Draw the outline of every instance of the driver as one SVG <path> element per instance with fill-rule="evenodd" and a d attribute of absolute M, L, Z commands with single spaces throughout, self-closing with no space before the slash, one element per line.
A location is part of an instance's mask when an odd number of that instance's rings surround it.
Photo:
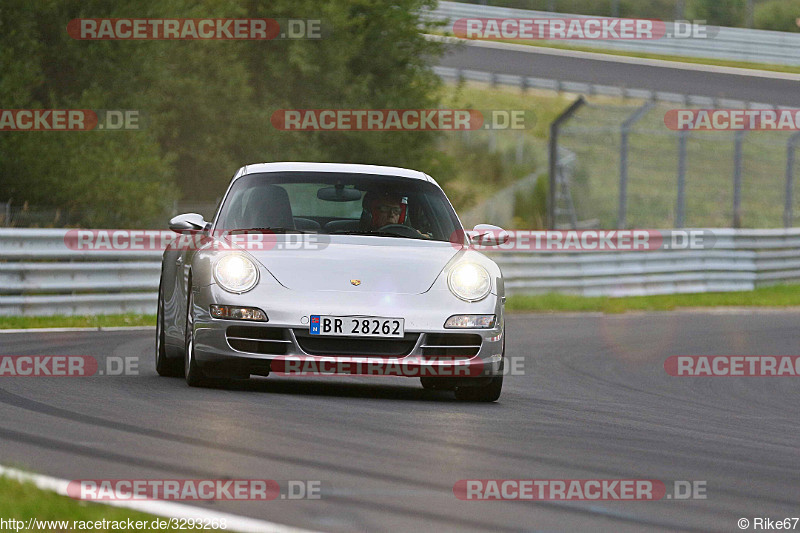
<path fill-rule="evenodd" d="M 418 230 L 407 225 L 407 208 L 408 206 L 406 197 L 388 192 L 384 193 L 368 192 L 365 196 L 363 202 L 363 207 L 369 223 L 364 225 L 371 231 L 376 231 L 388 225 L 400 224 L 404 225 L 416 234 L 423 238 L 430 239 L 431 235 L 422 233 Z"/>
<path fill-rule="evenodd" d="M 371 217 L 370 230 L 376 230 L 390 224 L 400 224 L 405 222 L 405 214 L 407 205 L 402 197 L 387 193 L 381 195 L 373 194 L 371 198 L 365 198 L 366 202 L 365 206 Z"/>

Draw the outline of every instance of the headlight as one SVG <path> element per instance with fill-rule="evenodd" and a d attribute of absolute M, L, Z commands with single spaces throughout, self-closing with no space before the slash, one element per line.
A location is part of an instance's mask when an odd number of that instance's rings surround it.
<path fill-rule="evenodd" d="M 489 274 L 486 269 L 479 265 L 474 263 L 463 263 L 458 265 L 450 271 L 448 278 L 448 285 L 452 293 L 460 299 L 470 302 L 478 301 L 484 298 L 489 294 L 491 287 L 491 279 Z"/>
<path fill-rule="evenodd" d="M 213 270 L 213 274 L 216 281 L 223 289 L 229 292 L 240 294 L 251 290 L 258 282 L 258 270 L 254 263 L 248 258 L 241 254 L 233 253 L 224 256 L 218 260 Z"/>

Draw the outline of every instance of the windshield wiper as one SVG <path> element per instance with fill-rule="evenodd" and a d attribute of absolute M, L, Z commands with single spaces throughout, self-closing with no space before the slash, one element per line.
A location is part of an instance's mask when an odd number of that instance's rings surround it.
<path fill-rule="evenodd" d="M 290 233 L 317 233 L 316 231 L 306 230 L 300 230 L 295 228 L 277 227 L 263 227 L 261 228 L 235 229 L 228 232 L 231 234 L 235 234 L 253 232 L 273 233 L 277 234 L 279 233 L 283 234 Z"/>

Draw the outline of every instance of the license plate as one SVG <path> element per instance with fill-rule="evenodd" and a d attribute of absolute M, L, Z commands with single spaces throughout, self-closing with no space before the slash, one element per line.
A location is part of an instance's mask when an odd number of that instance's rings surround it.
<path fill-rule="evenodd" d="M 369 337 L 379 337 L 400 338 L 404 337 L 404 318 L 392 318 L 357 316 L 341 316 L 311 315 L 310 320 L 310 327 L 309 331 L 311 335 L 334 336 Z"/>

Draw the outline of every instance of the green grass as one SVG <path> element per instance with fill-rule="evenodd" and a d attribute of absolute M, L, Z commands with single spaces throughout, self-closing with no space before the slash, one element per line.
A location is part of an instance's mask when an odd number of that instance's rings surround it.
<path fill-rule="evenodd" d="M 616 227 L 620 168 L 620 125 L 637 107 L 636 103 L 615 106 L 595 105 L 582 108 L 562 129 L 560 145 L 576 153 L 578 157 L 571 190 L 579 219 L 598 219 L 602 228 Z M 629 138 L 628 167 L 628 209 L 627 226 L 631 228 L 669 228 L 675 225 L 675 215 L 678 151 L 678 134 L 665 128 L 664 117 L 668 110 L 681 105 L 657 104 L 635 125 Z M 734 134 L 729 132 L 695 132 L 688 139 L 685 200 L 685 227 L 730 227 L 732 223 L 734 148 Z M 742 228 L 765 228 L 783 227 L 784 184 L 786 168 L 786 144 L 791 132 L 752 132 L 744 137 L 741 207 Z M 795 190 L 794 205 L 798 205 L 799 196 Z M 795 174 L 800 167 L 796 161 Z"/>
<path fill-rule="evenodd" d="M 439 145 L 440 151 L 454 158 L 458 163 L 453 172 L 445 176 L 433 174 L 442 183 L 447 194 L 459 214 L 464 214 L 477 204 L 490 198 L 505 187 L 547 166 L 547 140 L 550 122 L 572 103 L 574 98 L 549 92 L 533 90 L 522 93 L 518 88 L 503 86 L 492 87 L 488 84 L 466 82 L 444 84 L 442 95 L 442 106 L 457 109 L 471 108 L 484 111 L 497 110 L 525 110 L 525 130 L 513 130 L 453 132 L 445 134 Z M 517 152 L 521 145 L 523 152 Z"/>
<path fill-rule="evenodd" d="M 561 131 L 559 145 L 574 152 L 578 157 L 571 188 L 579 220 L 599 220 L 599 227 L 616 227 L 620 165 L 620 126 L 643 102 L 636 100 L 623 100 L 612 97 L 591 96 L 587 98 L 590 104 L 580 109 Z M 634 127 L 629 137 L 627 227 L 656 229 L 674 227 L 677 187 L 678 133 L 665 128 L 664 117 L 667 111 L 682 105 L 661 103 L 654 106 Z M 685 227 L 728 227 L 732 226 L 734 137 L 731 132 L 694 132 L 688 140 L 685 194 Z M 741 206 L 742 226 L 746 228 L 773 228 L 783 226 L 784 187 L 786 167 L 786 143 L 792 132 L 759 132 L 748 133 L 744 138 Z M 577 97 L 536 90 L 522 91 L 518 88 L 469 82 L 446 85 L 444 103 L 454 108 L 471 107 L 475 109 L 519 109 L 531 111 L 537 116 L 533 127 L 523 132 L 526 153 L 532 154 L 531 172 L 546 165 L 548 125 Z M 490 196 L 505 184 L 479 179 L 469 173 L 445 188 L 448 195 L 469 200 L 454 202 L 458 211 L 466 211 L 476 202 Z M 497 149 L 511 152 L 518 141 L 520 131 L 500 131 L 495 133 Z M 800 188 L 795 186 L 793 201 L 795 212 L 800 211 Z M 490 134 L 485 131 L 470 132 L 472 143 Z M 800 175 L 800 158 L 795 158 L 795 176 Z"/>
<path fill-rule="evenodd" d="M 518 295 L 509 297 L 506 306 L 507 312 L 589 312 L 622 313 L 629 311 L 667 311 L 684 308 L 729 307 L 800 307 L 800 284 L 796 285 L 781 285 L 759 288 L 754 291 L 661 295 L 613 298 L 609 297 L 587 297 L 556 293 L 536 295 Z M 114 326 L 137 325 L 154 325 L 155 317 L 151 315 L 110 315 L 91 317 L 0 317 L 0 329 L 41 327 Z"/>
<path fill-rule="evenodd" d="M 155 326 L 156 315 L 120 314 L 122 315 L 70 316 L 28 317 L 8 316 L 0 317 L 0 329 L 18 329 L 64 327 L 109 327 L 132 326 Z"/>
<path fill-rule="evenodd" d="M 130 519 L 134 521 L 144 521 L 150 524 L 154 520 L 163 518 L 131 510 L 76 500 L 47 491 L 41 490 L 31 483 L 22 483 L 0 475 L 0 518 L 5 520 L 12 519 L 26 521 L 31 518 L 50 521 L 69 521 L 69 526 L 66 530 L 55 526 L 48 529 L 34 529 L 30 531 L 81 531 L 73 527 L 75 521 L 126 521 Z M 107 531 L 101 528 L 93 531 Z M 176 530 L 171 528 L 166 531 Z M 148 528 L 141 531 L 152 529 Z"/>
<path fill-rule="evenodd" d="M 538 295 L 518 295 L 507 298 L 506 310 L 510 312 L 584 312 L 623 313 L 629 311 L 667 311 L 684 308 L 729 307 L 787 307 L 800 306 L 800 285 L 777 285 L 741 292 L 680 294 L 613 298 L 609 297 L 586 297 L 554 293 Z"/>

